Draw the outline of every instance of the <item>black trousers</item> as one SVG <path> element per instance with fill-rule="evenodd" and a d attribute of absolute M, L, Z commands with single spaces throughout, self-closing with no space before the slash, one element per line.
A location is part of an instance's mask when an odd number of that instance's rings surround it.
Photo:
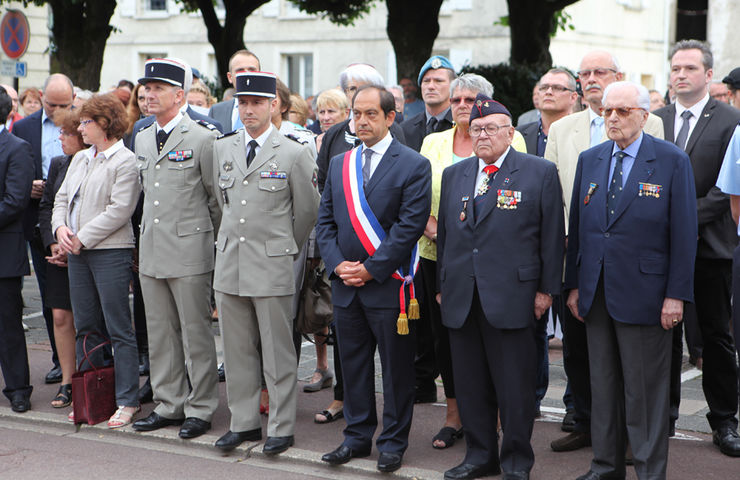
<path fill-rule="evenodd" d="M 573 316 L 566 304 L 569 291 L 564 291 L 560 305 L 560 316 L 562 324 L 564 351 L 564 367 L 570 386 L 574 409 L 575 431 L 582 432 L 590 432 L 591 418 L 591 392 L 589 356 L 585 324 Z"/>
<path fill-rule="evenodd" d="M 713 431 L 722 426 L 737 428 L 738 390 L 738 376 L 735 355 L 735 346 L 730 331 L 730 320 L 731 316 L 730 299 L 732 284 L 732 264 L 731 260 L 697 258 L 695 263 L 694 292 L 698 323 L 703 341 L 703 367 L 702 386 L 709 409 L 707 417 Z M 677 353 L 677 343 L 674 339 L 671 373 L 670 416 L 673 421 L 678 417 L 678 411 L 680 400 L 680 364 L 681 358 Z"/>
<path fill-rule="evenodd" d="M 12 400 L 13 396 L 22 395 L 30 397 L 32 390 L 30 383 L 30 376 L 25 336 L 22 324 L 23 301 L 21 291 L 23 277 L 14 277 L 12 278 L 0 278 L 0 329 L 0 363 L 5 385 L 3 392 L 7 398 Z"/>
<path fill-rule="evenodd" d="M 534 462 L 534 455 L 530 441 L 533 429 L 535 404 L 536 349 L 534 331 L 534 317 L 530 327 L 517 329 L 501 329 L 493 327 L 486 319 L 476 290 L 469 315 L 461 328 L 449 330 L 458 405 L 464 429 L 467 449 L 464 462 L 479 465 L 500 466 L 504 472 L 530 471 Z M 497 430 L 497 420 L 499 409 L 502 428 L 504 432 L 499 461 Z"/>

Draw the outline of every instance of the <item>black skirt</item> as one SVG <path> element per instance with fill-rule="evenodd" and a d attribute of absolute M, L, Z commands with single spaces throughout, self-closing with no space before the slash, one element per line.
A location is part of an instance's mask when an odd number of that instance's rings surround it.
<path fill-rule="evenodd" d="M 69 287 L 68 268 L 47 263 L 46 268 L 46 286 L 45 290 L 46 296 L 46 306 L 50 308 L 55 308 L 59 309 L 72 310 L 70 298 Z"/>

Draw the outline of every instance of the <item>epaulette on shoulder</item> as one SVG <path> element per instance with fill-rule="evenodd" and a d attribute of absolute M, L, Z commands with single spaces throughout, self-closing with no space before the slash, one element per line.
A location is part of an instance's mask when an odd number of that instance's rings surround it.
<path fill-rule="evenodd" d="M 141 132 L 146 129 L 152 126 L 156 122 L 153 122 L 149 124 L 141 127 L 139 129 L 137 132 L 137 133 Z"/>
<path fill-rule="evenodd" d="M 305 141 L 300 139 L 296 136 L 290 133 L 288 134 L 287 134 L 284 136 L 302 145 L 304 145 L 308 143 L 308 142 L 306 139 Z"/>
<path fill-rule="evenodd" d="M 199 119 L 194 121 L 196 122 L 196 123 L 207 128 L 211 130 L 218 131 L 218 129 L 212 124 L 203 120 Z"/>
<path fill-rule="evenodd" d="M 217 140 L 233 135 L 237 133 L 239 131 L 237 130 L 233 130 L 235 131 L 230 131 L 232 132 L 222 134 L 217 137 Z"/>

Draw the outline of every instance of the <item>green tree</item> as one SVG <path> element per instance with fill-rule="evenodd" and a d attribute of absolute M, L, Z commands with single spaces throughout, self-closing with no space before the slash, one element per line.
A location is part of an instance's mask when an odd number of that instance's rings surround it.
<path fill-rule="evenodd" d="M 48 5 L 50 9 L 50 45 L 49 49 L 50 65 L 50 73 L 63 73 L 70 77 L 74 84 L 82 88 L 97 91 L 100 86 L 100 75 L 106 43 L 114 27 L 109 23 L 117 4 L 116 0 L 23 0 L 23 5 L 27 6 L 32 3 L 39 6 Z M 7 2 L 0 0 L 0 5 Z"/>

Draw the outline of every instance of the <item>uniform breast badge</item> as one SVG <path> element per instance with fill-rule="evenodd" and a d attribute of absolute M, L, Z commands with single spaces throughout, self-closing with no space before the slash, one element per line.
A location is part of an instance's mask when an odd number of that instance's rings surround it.
<path fill-rule="evenodd" d="M 193 150 L 183 150 L 181 151 L 172 151 L 168 152 L 168 161 L 181 162 L 193 158 Z"/>
<path fill-rule="evenodd" d="M 660 194 L 662 190 L 662 185 L 652 184 L 643 182 L 639 182 L 639 188 L 638 195 L 641 197 L 645 196 L 646 197 L 660 198 Z"/>
<path fill-rule="evenodd" d="M 470 197 L 468 196 L 463 196 L 461 200 L 463 203 L 462 210 L 459 216 L 460 220 L 461 221 L 465 221 L 467 217 L 466 211 L 467 209 L 467 205 Z"/>
<path fill-rule="evenodd" d="M 511 210 L 516 209 L 518 205 L 521 201 L 522 196 L 520 191 L 509 190 L 499 189 L 497 192 L 497 201 L 496 206 L 500 209 L 506 209 Z"/>
<path fill-rule="evenodd" d="M 278 165 L 274 162 L 272 162 L 268 165 L 269 171 L 264 171 L 260 172 L 260 178 L 287 179 L 287 173 L 283 171 L 278 171 Z"/>
<path fill-rule="evenodd" d="M 599 186 L 595 183 L 590 183 L 589 188 L 585 197 L 584 198 L 584 205 L 587 205 L 590 201 L 591 198 L 598 187 Z"/>
<path fill-rule="evenodd" d="M 231 161 L 225 161 L 222 165 L 223 170 L 227 172 L 231 171 L 233 169 L 233 165 Z"/>

